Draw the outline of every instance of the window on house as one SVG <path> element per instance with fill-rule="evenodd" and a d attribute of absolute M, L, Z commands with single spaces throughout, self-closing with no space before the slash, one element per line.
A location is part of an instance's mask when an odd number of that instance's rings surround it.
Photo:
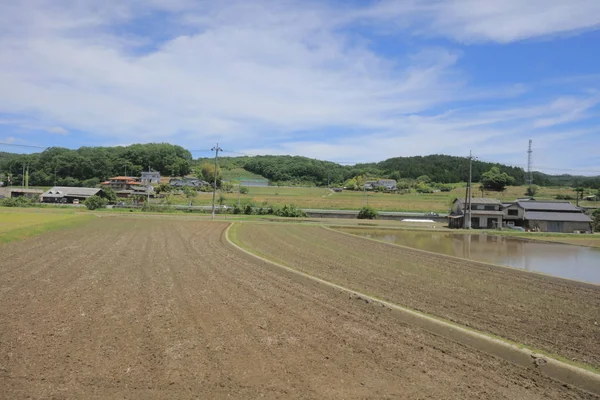
<path fill-rule="evenodd" d="M 508 211 L 508 215 L 513 216 L 518 216 L 518 210 L 514 209 L 509 209 Z"/>
<path fill-rule="evenodd" d="M 497 208 L 493 205 L 486 205 L 484 209 L 489 211 L 493 211 Z"/>

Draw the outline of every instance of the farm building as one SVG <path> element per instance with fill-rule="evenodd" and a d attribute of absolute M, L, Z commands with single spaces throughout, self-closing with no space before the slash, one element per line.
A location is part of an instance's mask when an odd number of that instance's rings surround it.
<path fill-rule="evenodd" d="M 572 233 L 576 231 L 581 232 L 586 232 L 592 230 L 591 224 L 592 220 L 579 209 L 569 202 L 541 201 L 524 201 L 520 200 L 510 204 L 505 207 L 505 220 L 508 225 L 520 226 L 527 229 L 545 232 L 553 232 Z"/>
<path fill-rule="evenodd" d="M 179 188 L 182 187 L 191 187 L 196 188 L 206 186 L 210 185 L 209 184 L 209 183 L 200 179 L 196 178 L 189 178 L 186 177 L 182 178 L 172 178 L 168 181 L 170 186 Z"/>
<path fill-rule="evenodd" d="M 57 187 L 52 188 L 41 195 L 42 202 L 47 203 L 72 203 L 76 200 L 83 201 L 95 195 L 102 195 L 102 189 L 98 188 L 69 187 Z"/>
<path fill-rule="evenodd" d="M 39 198 L 43 191 L 39 189 L 17 188 L 7 187 L 5 188 L 0 188 L 0 198 L 10 198 L 25 197 L 30 199 L 33 198 Z"/>
<path fill-rule="evenodd" d="M 491 198 L 471 198 L 471 226 L 475 229 L 491 229 L 502 226 L 503 218 L 504 214 L 502 210 L 502 204 L 499 200 Z M 465 199 L 456 198 L 453 203 L 451 212 L 449 216 L 449 227 L 454 228 L 464 228 L 464 217 L 466 209 Z"/>

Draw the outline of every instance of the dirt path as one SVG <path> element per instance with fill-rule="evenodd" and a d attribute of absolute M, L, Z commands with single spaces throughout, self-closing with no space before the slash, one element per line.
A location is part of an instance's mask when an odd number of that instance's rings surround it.
<path fill-rule="evenodd" d="M 595 397 L 551 380 L 532 370 L 524 369 L 399 323 L 387 310 L 297 283 L 275 269 L 231 248 L 223 238 L 225 224 L 121 217 L 100 219 L 84 227 L 0 247 L 0 398 L 141 398 L 145 399 L 226 398 L 421 398 L 558 399 Z"/>
<path fill-rule="evenodd" d="M 249 224 L 243 224 L 236 231 L 237 236 L 244 244 L 267 257 L 302 271 L 385 300 L 431 314 L 541 349 L 600 367 L 600 286 L 581 284 L 510 269 L 494 267 L 465 260 L 458 260 L 439 255 L 433 255 L 350 236 L 317 227 Z"/>

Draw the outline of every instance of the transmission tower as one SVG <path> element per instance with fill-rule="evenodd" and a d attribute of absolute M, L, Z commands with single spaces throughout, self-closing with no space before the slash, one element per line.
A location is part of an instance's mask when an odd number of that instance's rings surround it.
<path fill-rule="evenodd" d="M 533 182 L 532 167 L 532 141 L 530 138 L 529 142 L 528 153 L 528 186 L 532 187 Z"/>

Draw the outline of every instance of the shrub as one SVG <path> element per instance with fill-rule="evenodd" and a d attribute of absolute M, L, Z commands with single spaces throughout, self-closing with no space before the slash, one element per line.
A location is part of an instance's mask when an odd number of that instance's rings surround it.
<path fill-rule="evenodd" d="M 253 212 L 253 206 L 251 204 L 247 204 L 244 209 L 244 214 L 249 215 L 251 215 Z"/>
<path fill-rule="evenodd" d="M 29 199 L 24 196 L 20 196 L 15 198 L 8 198 L 0 199 L 0 206 L 7 207 L 30 207 L 39 206 L 39 202 L 37 198 L 33 198 Z"/>
<path fill-rule="evenodd" d="M 360 219 L 377 219 L 379 216 L 378 212 L 373 208 L 369 206 L 364 206 L 359 212 L 357 218 Z"/>
<path fill-rule="evenodd" d="M 555 199 L 560 200 L 574 200 L 575 198 L 569 195 L 565 195 L 559 194 L 555 196 Z"/>
<path fill-rule="evenodd" d="M 240 186 L 239 190 L 241 194 L 248 194 L 249 192 L 249 191 L 248 187 L 242 186 Z"/>
<path fill-rule="evenodd" d="M 241 207 L 236 204 L 235 206 L 234 204 L 233 210 L 233 214 L 241 214 L 243 210 L 242 209 Z"/>
<path fill-rule="evenodd" d="M 108 201 L 105 199 L 95 195 L 90 197 L 85 200 L 83 204 L 90 210 L 94 210 L 99 208 L 103 208 L 107 206 Z"/>
<path fill-rule="evenodd" d="M 526 196 L 531 196 L 531 197 L 535 196 L 539 188 L 535 185 L 531 185 L 533 186 L 528 187 L 525 193 Z"/>

